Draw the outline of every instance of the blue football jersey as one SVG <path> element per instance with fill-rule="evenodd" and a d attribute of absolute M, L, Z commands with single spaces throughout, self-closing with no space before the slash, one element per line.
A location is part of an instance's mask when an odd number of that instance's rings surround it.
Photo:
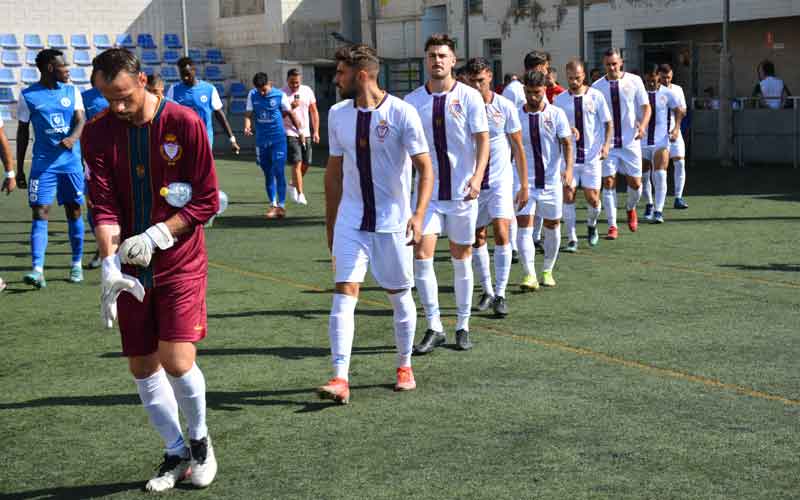
<path fill-rule="evenodd" d="M 288 97 L 280 90 L 274 87 L 263 96 L 257 89 L 252 89 L 248 95 L 246 107 L 246 110 L 252 112 L 253 116 L 256 140 L 258 145 L 264 145 L 277 138 L 281 138 L 285 136 L 285 131 L 283 123 L 283 111 L 291 112 L 291 106 Z"/>
<path fill-rule="evenodd" d="M 102 95 L 97 88 L 92 88 L 85 91 L 81 94 L 85 109 L 87 121 L 92 119 L 95 115 L 109 107 L 109 103 Z"/>
<path fill-rule="evenodd" d="M 23 90 L 19 101 L 17 117 L 20 122 L 28 122 L 32 125 L 35 136 L 33 150 L 31 176 L 45 170 L 55 173 L 80 173 L 83 169 L 81 160 L 80 143 L 76 142 L 70 151 L 59 143 L 72 131 L 72 122 L 76 111 L 84 109 L 80 92 L 71 84 L 57 83 L 56 89 L 49 89 L 38 82 Z"/>
<path fill-rule="evenodd" d="M 196 84 L 190 87 L 182 82 L 177 83 L 171 86 L 167 93 L 166 97 L 173 100 L 179 104 L 192 108 L 202 119 L 206 127 L 210 143 L 213 147 L 213 112 L 222 109 L 222 103 L 219 95 L 215 87 L 210 83 L 200 80 L 196 80 Z"/>

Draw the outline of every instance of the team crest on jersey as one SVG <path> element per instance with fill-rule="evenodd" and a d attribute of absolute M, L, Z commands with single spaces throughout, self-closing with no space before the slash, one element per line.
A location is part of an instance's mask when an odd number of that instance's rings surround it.
<path fill-rule="evenodd" d="M 181 145 L 177 141 L 177 137 L 173 134 L 166 134 L 164 137 L 164 142 L 160 150 L 162 157 L 167 161 L 170 166 L 173 166 L 182 156 L 183 150 Z"/>
<path fill-rule="evenodd" d="M 662 106 L 666 106 L 667 104 L 668 99 L 667 98 L 665 95 L 661 95 L 659 98 L 659 102 Z"/>
<path fill-rule="evenodd" d="M 63 97 L 60 101 L 61 105 L 66 108 L 68 108 L 71 106 L 72 102 L 68 97 Z"/>
<path fill-rule="evenodd" d="M 380 120 L 376 129 L 376 133 L 381 142 L 386 138 L 388 134 L 390 129 L 386 120 Z"/>
<path fill-rule="evenodd" d="M 552 135 L 554 131 L 554 123 L 552 118 L 551 117 L 547 117 L 542 120 L 543 127 L 547 133 Z"/>
<path fill-rule="evenodd" d="M 202 95 L 201 97 L 200 95 L 200 100 L 202 103 L 206 103 L 208 100 L 208 96 L 204 95 Z"/>
<path fill-rule="evenodd" d="M 277 106 L 277 102 L 276 99 L 272 98 L 271 98 L 269 102 L 270 107 L 275 107 Z"/>
<path fill-rule="evenodd" d="M 488 119 L 492 121 L 496 125 L 501 125 L 504 120 L 504 116 L 502 112 L 496 108 L 487 105 L 486 111 L 487 109 L 487 115 Z"/>
<path fill-rule="evenodd" d="M 596 108 L 595 105 L 594 101 L 590 99 L 586 99 L 585 98 L 584 103 L 585 112 L 590 113 L 594 113 Z"/>
<path fill-rule="evenodd" d="M 454 116 L 459 118 L 463 116 L 463 108 L 459 100 L 453 99 L 449 106 L 450 113 Z"/>
<path fill-rule="evenodd" d="M 623 84 L 621 87 L 622 87 L 622 91 L 625 96 L 629 98 L 632 96 L 635 91 L 634 86 L 632 85 Z"/>
<path fill-rule="evenodd" d="M 52 126 L 56 128 L 60 128 L 65 126 L 65 122 L 64 117 L 61 113 L 54 113 L 50 114 L 50 121 Z"/>

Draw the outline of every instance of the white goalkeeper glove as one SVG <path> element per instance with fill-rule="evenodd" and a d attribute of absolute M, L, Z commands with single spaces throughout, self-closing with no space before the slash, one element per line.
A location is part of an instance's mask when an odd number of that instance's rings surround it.
<path fill-rule="evenodd" d="M 143 301 L 145 294 L 144 288 L 139 280 L 132 276 L 121 273 L 121 267 L 119 255 L 114 255 L 106 257 L 102 260 L 101 280 L 101 319 L 105 328 L 113 328 L 113 323 L 117 318 L 117 300 L 121 292 L 127 292 L 132 294 L 139 302 Z"/>
<path fill-rule="evenodd" d="M 165 223 L 161 222 L 148 228 L 145 232 L 127 239 L 120 245 L 118 253 L 122 263 L 134 265 L 141 267 L 148 267 L 155 249 L 166 250 L 174 246 L 175 240 Z"/>

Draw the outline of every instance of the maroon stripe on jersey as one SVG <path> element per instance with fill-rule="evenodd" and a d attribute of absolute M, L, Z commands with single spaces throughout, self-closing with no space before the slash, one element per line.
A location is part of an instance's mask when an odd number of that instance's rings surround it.
<path fill-rule="evenodd" d="M 622 148 L 621 105 L 619 87 L 619 81 L 609 81 L 612 110 L 614 134 L 614 148 Z"/>
<path fill-rule="evenodd" d="M 365 231 L 374 232 L 376 228 L 376 212 L 374 188 L 372 174 L 370 140 L 371 112 L 365 112 L 359 111 L 357 116 L 356 147 L 356 165 L 359 172 L 359 181 L 362 195 L 363 207 L 362 223 L 359 230 Z"/>
<path fill-rule="evenodd" d="M 540 129 L 540 114 L 528 114 L 529 121 L 530 137 L 534 160 L 534 187 L 540 189 L 545 189 L 545 179 L 544 164 L 542 152 Z"/>
<path fill-rule="evenodd" d="M 583 164 L 585 160 L 584 124 L 583 108 L 582 104 L 583 96 L 574 96 L 574 103 L 575 125 L 578 132 L 578 139 L 576 142 L 576 163 Z"/>
<path fill-rule="evenodd" d="M 432 115 L 434 144 L 436 151 L 436 155 L 438 167 L 439 185 L 438 200 L 452 200 L 451 187 L 451 167 L 447 151 L 447 143 L 445 117 L 445 110 L 447 95 L 441 95 L 439 96 L 433 96 L 433 111 Z"/>
<path fill-rule="evenodd" d="M 656 122 L 657 119 L 656 116 L 657 111 L 656 106 L 656 92 L 649 92 L 648 95 L 650 105 L 652 110 L 650 119 L 648 125 L 648 131 L 647 144 L 650 146 L 654 145 Z"/>

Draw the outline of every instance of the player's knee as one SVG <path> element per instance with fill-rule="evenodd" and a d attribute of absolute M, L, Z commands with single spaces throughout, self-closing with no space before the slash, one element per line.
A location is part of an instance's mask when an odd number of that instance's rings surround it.
<path fill-rule="evenodd" d="M 464 245 L 458 244 L 451 242 L 450 245 L 451 256 L 458 260 L 462 260 L 470 257 L 472 253 L 471 250 L 472 249 L 471 245 Z"/>
<path fill-rule="evenodd" d="M 128 360 L 130 373 L 137 379 L 144 379 L 149 377 L 158 371 L 161 367 L 158 358 L 154 353 L 150 355 L 129 357 Z"/>
<path fill-rule="evenodd" d="M 69 203 L 64 205 L 67 218 L 72 220 L 76 220 L 80 218 L 82 214 L 81 209 L 81 205 Z"/>
<path fill-rule="evenodd" d="M 49 206 L 43 205 L 40 205 L 32 207 L 32 216 L 34 220 L 49 220 Z"/>
<path fill-rule="evenodd" d="M 614 177 L 605 177 L 603 180 L 603 187 L 607 189 L 611 189 L 615 187 Z"/>
<path fill-rule="evenodd" d="M 544 227 L 548 228 L 549 229 L 557 229 L 560 224 L 560 220 L 554 219 L 544 219 L 543 222 Z"/>

